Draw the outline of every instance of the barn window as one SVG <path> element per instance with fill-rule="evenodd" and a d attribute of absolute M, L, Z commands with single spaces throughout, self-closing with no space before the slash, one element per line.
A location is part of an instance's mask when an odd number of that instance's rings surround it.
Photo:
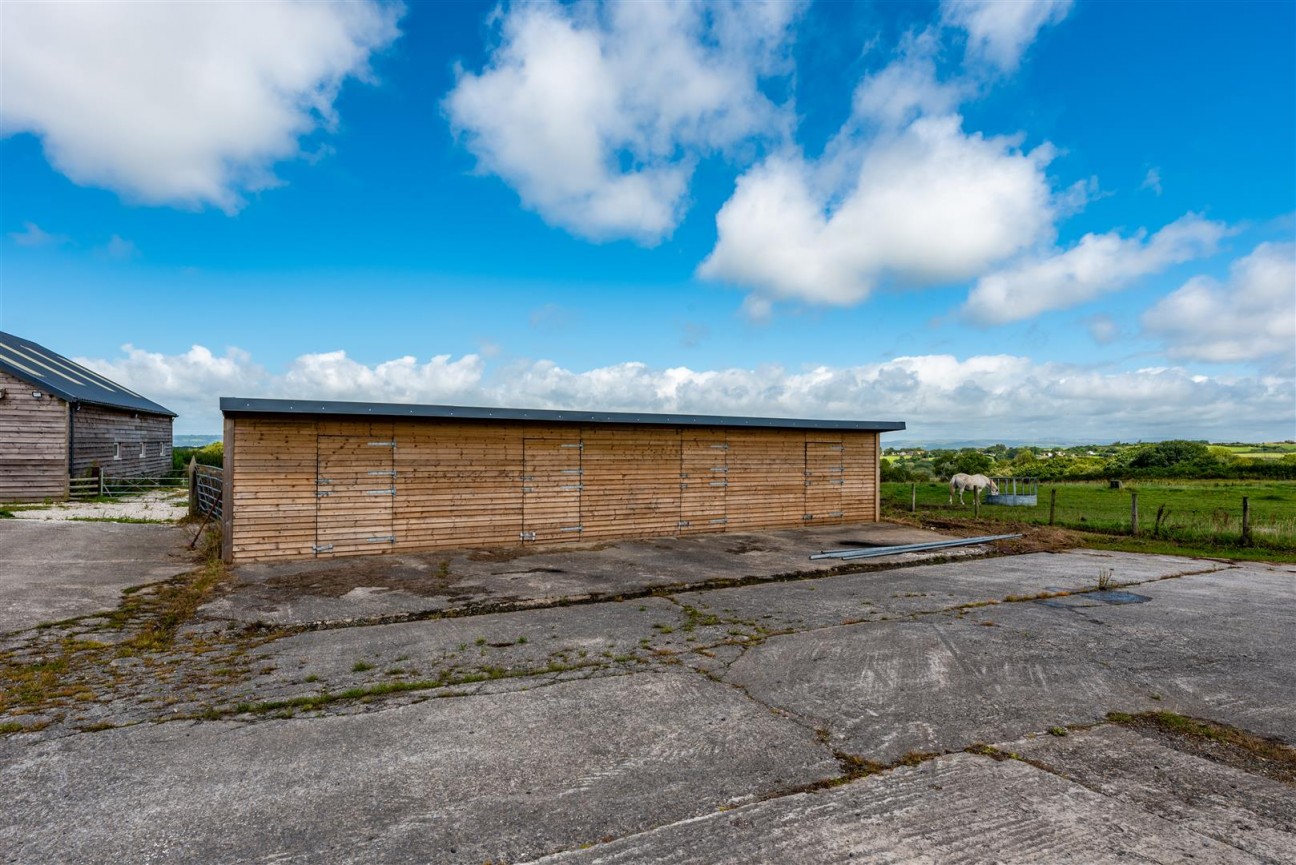
<path fill-rule="evenodd" d="M 142 458 L 146 458 L 146 443 L 142 441 L 140 442 L 139 457 Z"/>
<path fill-rule="evenodd" d="M 114 452 L 113 459 L 118 461 L 121 457 L 121 446 L 119 442 L 114 442 Z"/>

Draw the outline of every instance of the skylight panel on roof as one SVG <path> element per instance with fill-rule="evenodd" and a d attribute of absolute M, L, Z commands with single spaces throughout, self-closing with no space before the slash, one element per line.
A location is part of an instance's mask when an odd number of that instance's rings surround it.
<path fill-rule="evenodd" d="M 24 349 L 18 346 L 12 346 L 11 350 L 51 373 L 76 385 L 87 386 L 88 382 L 62 371 L 52 364 L 53 359 Z"/>

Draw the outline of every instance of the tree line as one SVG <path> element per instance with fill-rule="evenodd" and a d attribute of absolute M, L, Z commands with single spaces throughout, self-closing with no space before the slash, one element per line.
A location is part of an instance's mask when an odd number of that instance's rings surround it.
<path fill-rule="evenodd" d="M 938 449 L 887 448 L 883 456 L 882 481 L 915 482 L 944 481 L 957 472 L 995 476 L 1037 477 L 1044 481 L 1166 478 L 1179 479 L 1253 479 L 1296 480 L 1296 447 L 1278 457 L 1242 457 L 1229 448 L 1200 441 L 1174 440 L 1155 443 L 1092 445 L 1053 449 L 1033 446 L 1011 447 L 999 444 L 984 448 Z"/>

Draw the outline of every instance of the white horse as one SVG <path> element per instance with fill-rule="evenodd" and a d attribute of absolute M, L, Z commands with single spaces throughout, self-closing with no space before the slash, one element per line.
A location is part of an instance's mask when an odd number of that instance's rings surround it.
<path fill-rule="evenodd" d="M 978 503 L 982 492 L 986 488 L 990 489 L 990 494 L 996 495 L 1000 492 L 994 481 L 982 474 L 971 475 L 964 473 L 957 473 L 952 476 L 949 483 L 950 493 L 949 503 L 953 504 L 954 494 L 957 490 L 960 505 L 964 505 L 963 492 L 968 489 L 973 490 Z"/>

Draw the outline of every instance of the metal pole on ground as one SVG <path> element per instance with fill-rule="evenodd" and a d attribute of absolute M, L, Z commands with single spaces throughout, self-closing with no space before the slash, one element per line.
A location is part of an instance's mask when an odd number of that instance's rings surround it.
<path fill-rule="evenodd" d="M 1048 525 L 1052 526 L 1054 524 L 1057 493 L 1057 488 L 1051 488 L 1050 495 L 1050 499 Z"/>
<path fill-rule="evenodd" d="M 1242 499 L 1242 519 L 1241 542 L 1243 546 L 1250 546 L 1252 542 L 1251 534 L 1249 510 L 1249 497 L 1244 496 Z"/>
<path fill-rule="evenodd" d="M 195 517 L 199 516 L 198 505 L 196 467 L 197 466 L 196 457 L 191 457 L 187 469 L 187 473 L 189 493 L 189 517 Z"/>
<path fill-rule="evenodd" d="M 1130 534 L 1133 536 L 1139 536 L 1138 511 L 1138 505 L 1137 492 L 1131 492 L 1131 525 Z"/>

